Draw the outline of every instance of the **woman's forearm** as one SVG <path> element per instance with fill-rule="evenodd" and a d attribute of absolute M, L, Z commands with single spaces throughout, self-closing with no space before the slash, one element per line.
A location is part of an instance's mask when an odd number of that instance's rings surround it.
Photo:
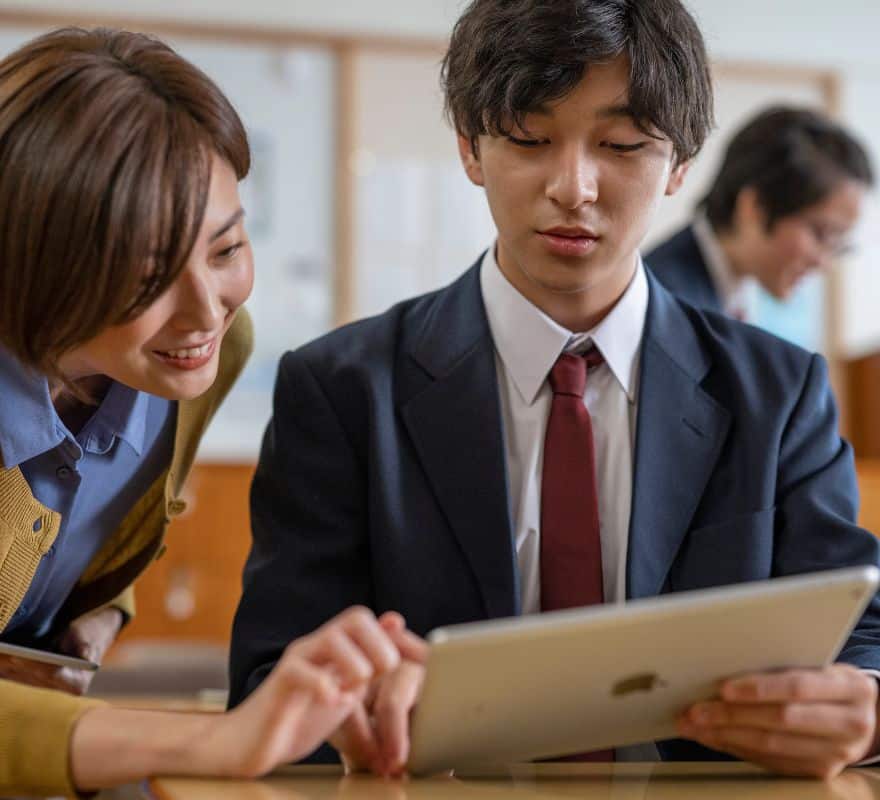
<path fill-rule="evenodd" d="M 103 706 L 86 711 L 75 725 L 70 744 L 70 768 L 73 782 L 78 789 L 85 791 L 101 789 L 132 782 L 157 774 L 220 775 L 224 770 L 224 765 L 212 761 L 209 749 L 201 746 L 212 727 L 219 722 L 218 715 L 210 714 L 131 710 Z"/>

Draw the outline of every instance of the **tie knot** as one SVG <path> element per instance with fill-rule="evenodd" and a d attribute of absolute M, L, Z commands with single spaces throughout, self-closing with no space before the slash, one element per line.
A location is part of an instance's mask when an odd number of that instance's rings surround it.
<path fill-rule="evenodd" d="M 587 371 L 601 364 L 604 360 L 598 349 L 594 348 L 582 355 L 575 355 L 564 353 L 559 356 L 549 376 L 549 381 L 554 394 L 569 395 L 581 398 L 586 390 Z"/>

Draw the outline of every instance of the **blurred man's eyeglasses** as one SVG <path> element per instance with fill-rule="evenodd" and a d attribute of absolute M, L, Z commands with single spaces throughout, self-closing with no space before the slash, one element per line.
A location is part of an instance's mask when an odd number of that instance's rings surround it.
<path fill-rule="evenodd" d="M 802 222 L 806 226 L 817 245 L 827 254 L 837 258 L 849 255 L 856 251 L 856 243 L 849 238 L 847 234 L 838 232 L 814 220 L 802 217 Z"/>

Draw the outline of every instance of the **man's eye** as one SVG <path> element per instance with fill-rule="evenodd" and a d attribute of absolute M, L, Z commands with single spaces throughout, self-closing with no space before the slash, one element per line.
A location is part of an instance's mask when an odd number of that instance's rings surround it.
<path fill-rule="evenodd" d="M 530 139 L 515 137 L 511 135 L 506 136 L 510 142 L 520 147 L 527 148 L 534 148 L 546 143 L 547 143 L 547 139 Z"/>
<path fill-rule="evenodd" d="M 632 144 L 627 144 L 611 142 L 602 142 L 602 145 L 610 149 L 615 152 L 622 153 L 626 153 L 638 151 L 646 146 L 647 142 L 640 142 Z"/>

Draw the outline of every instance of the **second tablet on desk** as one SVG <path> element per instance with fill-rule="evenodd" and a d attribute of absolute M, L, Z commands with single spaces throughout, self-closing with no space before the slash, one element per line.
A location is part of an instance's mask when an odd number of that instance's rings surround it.
<path fill-rule="evenodd" d="M 30 660 L 62 667 L 92 671 L 99 670 L 99 665 L 91 661 L 78 657 L 60 653 L 0 642 L 0 654 L 24 660 Z"/>
<path fill-rule="evenodd" d="M 873 567 L 857 567 L 715 589 L 674 594 L 627 603 L 449 627 L 433 631 L 425 686 L 413 719 L 409 771 L 419 774 L 477 763 L 521 761 L 652 741 L 675 737 L 675 716 L 695 702 L 713 697 L 720 680 L 739 674 L 788 667 L 821 667 L 833 660 L 880 583 L 880 571 Z"/>

